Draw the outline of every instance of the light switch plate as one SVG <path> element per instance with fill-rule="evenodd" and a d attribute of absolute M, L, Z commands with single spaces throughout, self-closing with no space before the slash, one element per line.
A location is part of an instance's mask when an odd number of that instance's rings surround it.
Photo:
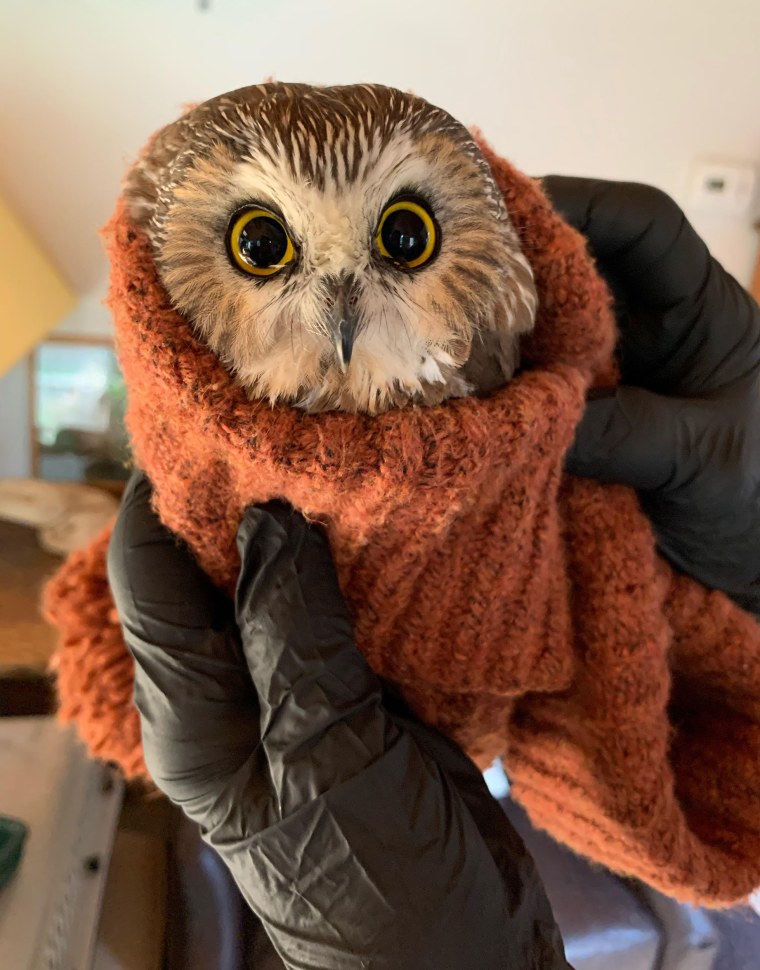
<path fill-rule="evenodd" d="M 690 188 L 690 203 L 695 210 L 716 215 L 739 217 L 751 214 L 757 183 L 757 168 L 749 163 L 718 159 L 712 160 L 699 160 L 694 167 Z"/>

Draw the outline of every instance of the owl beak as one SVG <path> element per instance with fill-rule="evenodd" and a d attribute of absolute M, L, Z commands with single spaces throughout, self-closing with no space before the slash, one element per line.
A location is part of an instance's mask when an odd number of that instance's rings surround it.
<path fill-rule="evenodd" d="M 335 347 L 339 363 L 343 372 L 346 373 L 351 362 L 355 342 L 358 330 L 358 319 L 355 312 L 354 306 L 356 294 L 356 280 L 352 277 L 348 277 L 337 282 L 334 287 L 334 300 L 330 323 Z"/>
<path fill-rule="evenodd" d="M 355 339 L 357 326 L 355 318 L 344 316 L 340 321 L 338 327 L 335 344 L 339 362 L 344 373 L 347 371 L 351 361 Z"/>

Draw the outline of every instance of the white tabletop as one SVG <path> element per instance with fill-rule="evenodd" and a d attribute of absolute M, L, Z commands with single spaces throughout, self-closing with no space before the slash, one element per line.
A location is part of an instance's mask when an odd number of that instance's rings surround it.
<path fill-rule="evenodd" d="M 22 820 L 30 829 L 19 869 L 4 890 L 0 891 L 0 970 L 88 970 L 123 788 L 115 771 L 89 759 L 72 729 L 60 727 L 52 717 L 0 718 L 0 813 Z"/>

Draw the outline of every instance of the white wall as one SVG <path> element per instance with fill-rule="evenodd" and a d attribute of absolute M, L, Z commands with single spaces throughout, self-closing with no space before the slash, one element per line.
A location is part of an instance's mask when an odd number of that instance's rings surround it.
<path fill-rule="evenodd" d="M 30 474 L 31 456 L 30 419 L 28 393 L 28 362 L 24 360 L 0 377 L 0 477 L 25 477 Z"/>
<path fill-rule="evenodd" d="M 201 11 L 196 0 L 3 0 L 0 119 L 0 185 L 82 294 L 98 284 L 106 271 L 96 232 L 112 208 L 122 171 L 153 129 L 174 117 L 180 105 L 273 75 L 280 79 L 320 82 L 380 81 L 416 91 L 469 123 L 478 123 L 501 151 L 531 173 L 553 171 L 646 181 L 659 185 L 686 205 L 685 188 L 693 161 L 704 154 L 760 162 L 760 2 L 756 0 L 365 0 L 209 0 L 211 11 Z M 732 220 L 695 220 L 718 256 L 744 283 L 748 280 L 756 242 L 748 217 Z"/>
<path fill-rule="evenodd" d="M 54 331 L 54 335 L 76 336 L 81 337 L 111 337 L 113 333 L 112 319 L 109 310 L 103 305 L 108 288 L 104 279 L 100 284 L 87 292 L 80 300 L 71 313 L 62 319 Z"/>

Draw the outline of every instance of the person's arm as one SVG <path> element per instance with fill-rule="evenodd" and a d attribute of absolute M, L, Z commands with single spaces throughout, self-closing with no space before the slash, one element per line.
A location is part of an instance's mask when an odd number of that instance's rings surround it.
<path fill-rule="evenodd" d="M 613 395 L 589 401 L 568 461 L 568 470 L 579 475 L 631 485 L 639 490 L 643 506 L 653 524 L 661 551 L 677 567 L 708 585 L 726 592 L 745 608 L 760 614 L 760 308 L 748 292 L 718 264 L 677 205 L 662 191 L 643 185 L 550 175 L 542 184 L 558 210 L 587 237 L 598 267 L 612 288 L 620 331 L 620 361 L 623 383 Z"/>
<path fill-rule="evenodd" d="M 398 970 L 529 967 L 539 970 L 566 970 L 561 941 L 534 864 L 473 764 L 455 745 L 409 718 L 396 699 L 389 699 L 357 650 L 325 536 L 296 513 L 277 503 L 248 510 L 238 533 L 242 565 L 234 608 L 214 587 L 151 509 L 150 485 L 144 476 L 135 476 L 128 487 L 110 547 L 109 574 L 125 636 L 136 663 L 135 698 L 140 713 L 146 761 L 154 782 L 200 826 L 205 838 L 217 849 L 289 968 Z"/>

